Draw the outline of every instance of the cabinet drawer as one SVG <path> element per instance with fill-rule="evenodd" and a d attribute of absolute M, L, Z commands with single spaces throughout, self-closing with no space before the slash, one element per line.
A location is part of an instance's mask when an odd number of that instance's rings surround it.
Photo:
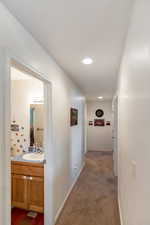
<path fill-rule="evenodd" d="M 13 161 L 11 164 L 11 173 L 21 175 L 32 176 L 43 177 L 44 175 L 44 168 L 43 164 L 37 164 L 31 163 L 17 162 Z"/>

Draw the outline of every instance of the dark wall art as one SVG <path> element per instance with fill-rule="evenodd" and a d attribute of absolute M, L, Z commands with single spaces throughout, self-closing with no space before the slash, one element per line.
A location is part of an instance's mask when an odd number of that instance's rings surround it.
<path fill-rule="evenodd" d="M 110 121 L 106 121 L 106 126 L 110 126 L 111 124 L 111 122 Z"/>
<path fill-rule="evenodd" d="M 70 126 L 74 126 L 78 124 L 78 110 L 74 108 L 71 108 L 70 111 Z"/>
<path fill-rule="evenodd" d="M 89 121 L 89 126 L 93 126 L 93 121 Z"/>
<path fill-rule="evenodd" d="M 95 119 L 94 122 L 94 126 L 105 126 L 105 122 L 104 119 Z"/>
<path fill-rule="evenodd" d="M 97 109 L 95 113 L 96 116 L 98 117 L 102 117 L 104 115 L 104 111 L 101 109 Z"/>

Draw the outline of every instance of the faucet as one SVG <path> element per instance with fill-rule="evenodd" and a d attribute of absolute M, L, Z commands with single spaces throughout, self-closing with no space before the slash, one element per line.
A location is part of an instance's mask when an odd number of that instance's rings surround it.
<path fill-rule="evenodd" d="M 38 146 L 38 144 L 33 145 L 35 146 L 30 146 L 29 148 L 29 152 L 40 153 L 42 153 L 42 148 Z"/>
<path fill-rule="evenodd" d="M 38 153 L 42 153 L 42 148 L 39 146 L 38 145 L 36 142 L 35 147 L 35 152 Z"/>

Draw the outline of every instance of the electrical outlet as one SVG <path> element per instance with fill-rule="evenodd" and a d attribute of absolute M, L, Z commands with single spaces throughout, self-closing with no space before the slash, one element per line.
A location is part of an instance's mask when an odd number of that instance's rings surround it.
<path fill-rule="evenodd" d="M 78 169 L 76 166 L 74 167 L 73 168 L 73 177 L 75 177 L 77 175 Z"/>

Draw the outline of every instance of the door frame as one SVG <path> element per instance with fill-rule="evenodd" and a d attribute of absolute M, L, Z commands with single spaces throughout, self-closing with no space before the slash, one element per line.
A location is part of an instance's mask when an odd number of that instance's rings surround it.
<path fill-rule="evenodd" d="M 117 178 L 118 174 L 118 96 L 116 95 L 113 99 L 112 107 L 113 119 L 113 123 L 112 136 L 113 152 L 114 168 L 114 173 Z"/>
<path fill-rule="evenodd" d="M 44 96 L 45 117 L 44 129 L 44 145 L 46 162 L 49 162 L 44 165 L 44 225 L 54 225 L 53 210 L 53 195 L 54 161 L 53 141 L 52 120 L 52 85 L 50 81 L 45 78 L 44 74 L 38 71 L 34 68 L 26 63 L 14 54 L 5 49 L 1 49 L 0 52 L 0 114 L 0 146 L 1 150 L 0 165 L 0 224 L 7 225 L 11 225 L 11 169 L 10 146 L 10 140 L 11 108 L 11 96 L 10 92 L 11 84 L 11 68 L 12 64 L 17 65 L 29 71 L 30 71 L 30 75 L 40 80 L 44 83 Z"/>

